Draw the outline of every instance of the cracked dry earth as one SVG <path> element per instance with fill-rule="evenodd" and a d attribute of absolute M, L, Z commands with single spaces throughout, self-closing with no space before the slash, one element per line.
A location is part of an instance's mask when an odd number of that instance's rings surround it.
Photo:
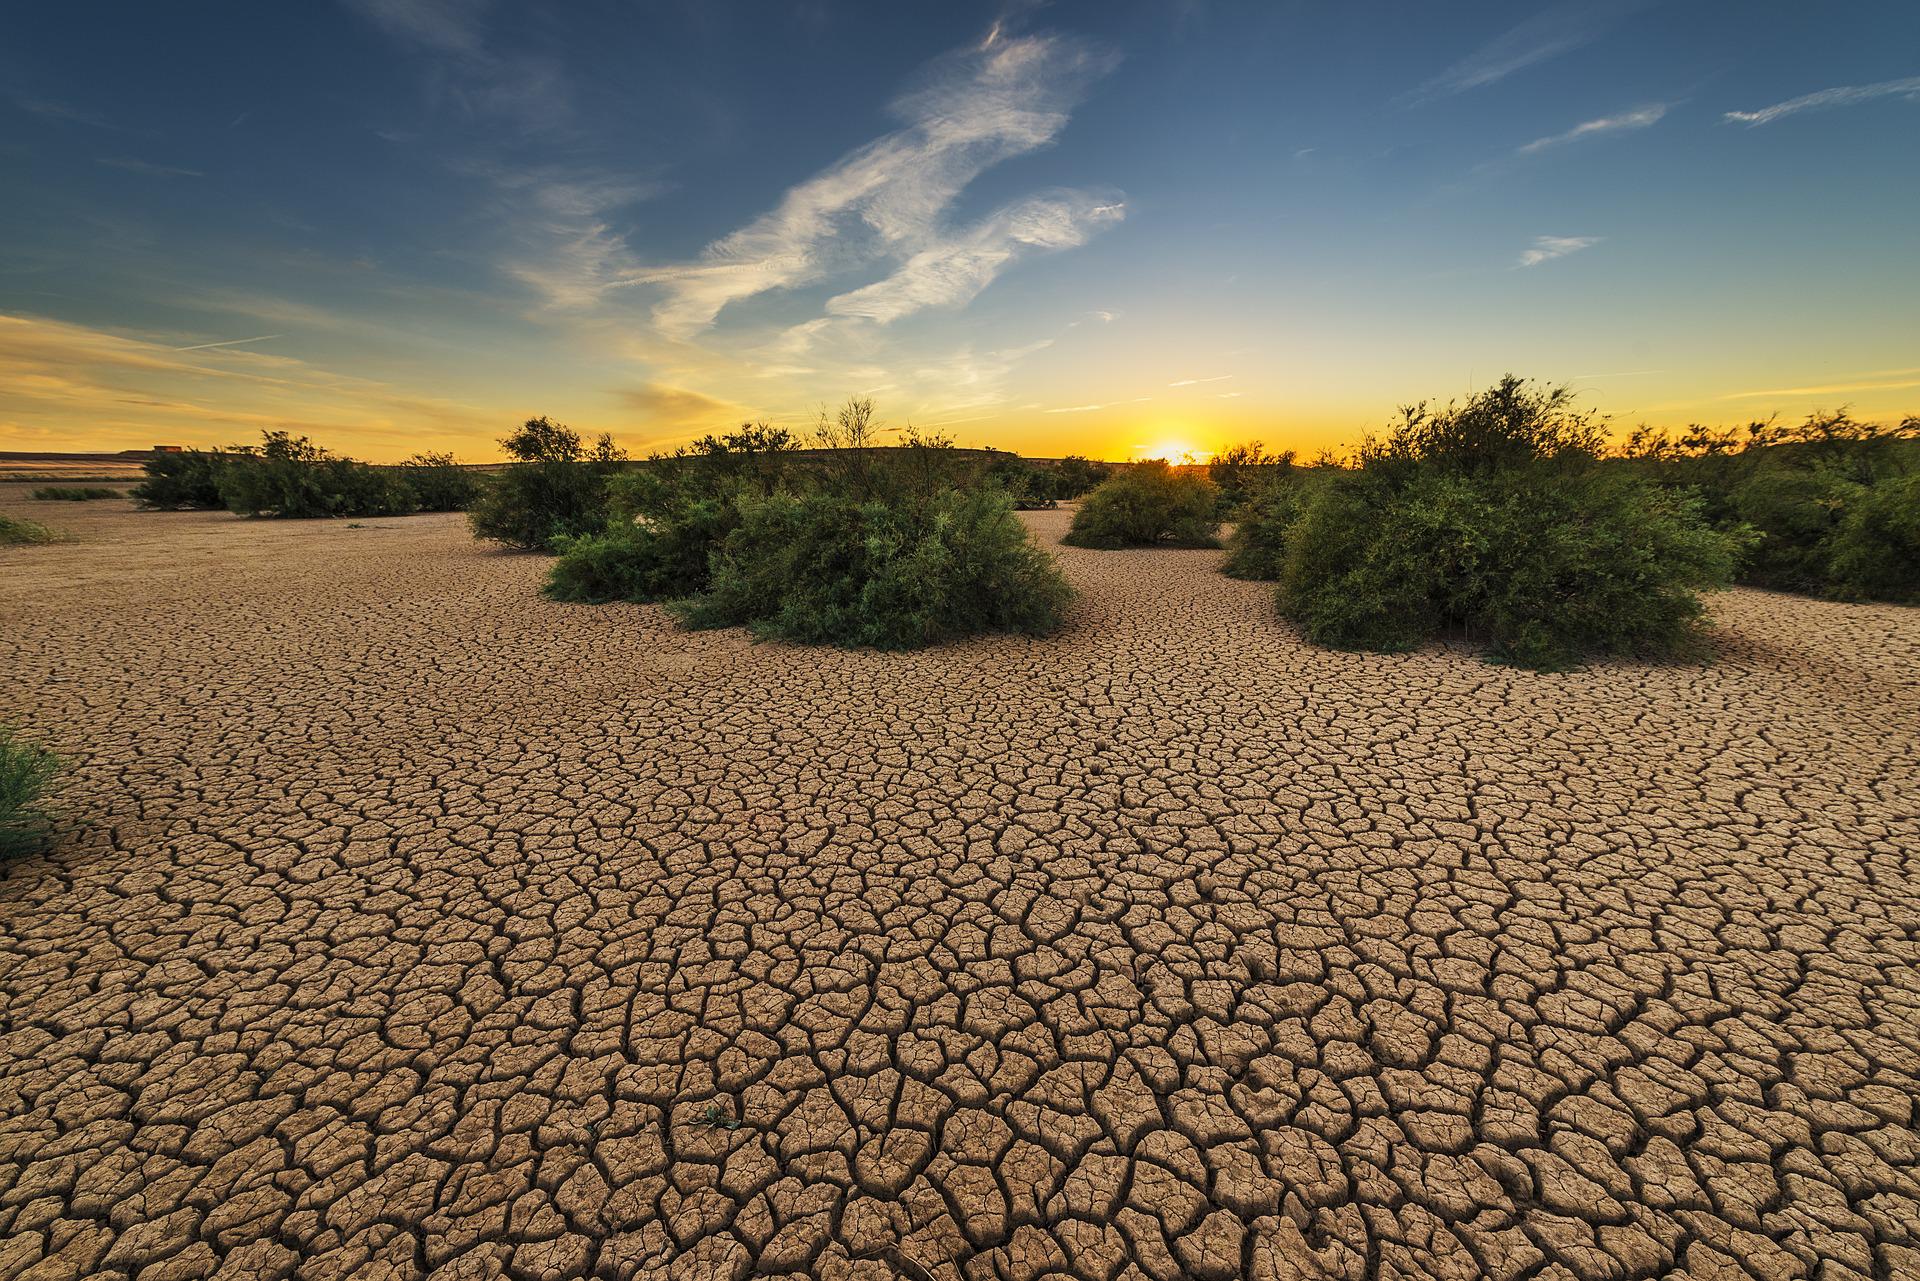
<path fill-rule="evenodd" d="M 50 515 L 80 541 L 0 554 L 0 670 L 7 713 L 71 759 L 60 800 L 79 826 L 53 854 L 9 865 L 0 881 L 0 1277 L 891 1278 L 1920 1277 L 1920 762 L 1920 613 L 1736 591 L 1718 600 L 1722 655 L 1712 667 L 1614 665 L 1549 677 L 1486 666 L 1464 648 L 1375 657 L 1308 648 L 1272 614 L 1266 588 L 1219 577 L 1216 552 L 1060 553 L 1084 598 L 1055 640 L 994 639 L 908 656 L 753 645 L 737 633 L 680 634 L 654 608 L 558 606 L 536 594 L 543 563 L 471 543 L 458 517 L 283 525 L 89 507 Z M 1053 540 L 1065 513 L 1031 518 Z"/>

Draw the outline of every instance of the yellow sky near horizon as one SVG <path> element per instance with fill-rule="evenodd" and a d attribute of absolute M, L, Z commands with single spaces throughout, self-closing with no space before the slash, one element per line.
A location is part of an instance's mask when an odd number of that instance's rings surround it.
<path fill-rule="evenodd" d="M 470 396 L 445 395 L 444 385 L 462 383 L 460 371 L 424 371 L 417 388 L 347 373 L 260 346 L 211 346 L 0 312 L 0 450 L 41 452 L 108 452 L 167 444 L 204 447 L 250 441 L 271 428 L 303 434 L 339 453 L 385 463 L 425 450 L 450 451 L 466 462 L 498 458 L 497 440 L 530 414 L 545 413 L 589 435 L 605 431 L 636 457 L 754 418 L 805 430 L 813 413 L 756 405 L 753 379 L 742 379 L 729 398 L 655 383 L 619 393 L 554 385 L 503 386 L 475 369 Z M 1241 358 L 1242 373 L 1176 380 L 1152 396 L 1125 396 L 1108 403 L 968 407 L 943 415 L 938 402 L 890 403 L 883 389 L 876 396 L 882 421 L 941 431 L 965 445 L 991 445 L 1038 457 L 1076 453 L 1119 460 L 1190 451 L 1198 459 L 1235 442 L 1256 441 L 1309 456 L 1327 448 L 1345 450 L 1386 423 L 1401 402 L 1461 395 L 1470 388 L 1260 386 L 1255 363 Z M 1891 420 L 1920 409 L 1920 366 L 1754 381 L 1737 370 L 1706 370 L 1691 382 L 1658 370 L 1566 378 L 1622 432 L 1640 421 L 1675 429 L 1695 420 L 1719 426 L 1777 414 L 1786 421 L 1846 403 L 1861 418 Z"/>

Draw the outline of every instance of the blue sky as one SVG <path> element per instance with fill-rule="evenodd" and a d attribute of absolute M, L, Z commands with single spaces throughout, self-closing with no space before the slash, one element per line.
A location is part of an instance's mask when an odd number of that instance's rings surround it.
<path fill-rule="evenodd" d="M 820 404 L 871 393 L 885 416 L 1032 453 L 1131 454 L 1255 438 L 1308 450 L 1354 438 L 1409 399 L 1458 395 L 1506 371 L 1567 383 L 1623 423 L 1729 422 L 1847 402 L 1870 417 L 1920 408 L 1920 9 L 1911 3 L 1265 4 L 509 4 L 501 0 L 354 0 L 337 4 L 14 6 L 0 21 L 0 155 L 12 198 L 0 205 L 0 449 L 225 443 L 282 425 L 375 459 L 435 446 L 480 459 L 518 418 L 546 412 L 645 452 L 745 417 L 804 425 Z"/>

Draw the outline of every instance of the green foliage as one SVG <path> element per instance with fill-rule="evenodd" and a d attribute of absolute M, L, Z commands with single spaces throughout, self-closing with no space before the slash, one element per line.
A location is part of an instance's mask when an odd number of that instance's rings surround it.
<path fill-rule="evenodd" d="M 675 607 L 690 627 L 749 626 L 756 635 L 798 642 L 906 650 L 983 632 L 1047 633 L 1057 627 L 1072 593 L 1050 557 L 1033 545 L 1005 495 L 989 486 L 967 491 L 950 488 L 865 499 L 829 488 L 738 500 L 739 525 L 715 549 L 708 591 Z"/>
<path fill-rule="evenodd" d="M 757 635 L 801 642 L 903 649 L 988 631 L 1044 632 L 1057 624 L 1070 593 L 1050 558 L 1033 546 L 1000 485 L 981 482 L 979 463 L 961 457 L 946 440 L 908 431 L 898 447 L 875 446 L 871 403 L 856 399 L 820 426 L 816 437 L 833 452 L 800 466 L 793 456 L 797 442 L 786 433 L 755 424 L 648 463 L 609 482 L 610 521 L 600 533 L 563 540 L 546 587 L 549 596 L 568 601 L 666 601 L 690 627 L 749 626 Z"/>
<path fill-rule="evenodd" d="M 1471 397 L 1463 404 L 1433 408 L 1427 401 L 1404 407 L 1385 441 L 1366 440 L 1359 451 L 1361 466 L 1379 472 L 1423 468 L 1483 474 L 1539 462 L 1558 461 L 1582 464 L 1597 458 L 1605 445 L 1604 425 L 1595 414 L 1575 408 L 1569 387 L 1538 387 L 1509 373 L 1493 386 Z"/>
<path fill-rule="evenodd" d="M 1078 455 L 1069 455 L 1062 458 L 1053 468 L 1052 494 L 1058 500 L 1069 500 L 1082 497 L 1109 478 L 1113 469 L 1103 462 L 1097 462 Z"/>
<path fill-rule="evenodd" d="M 1365 472 L 1320 489 L 1292 530 L 1279 591 L 1283 609 L 1314 641 L 1346 648 L 1401 650 L 1439 632 L 1456 628 L 1484 639 L 1496 659 L 1538 669 L 1565 668 L 1589 654 L 1671 655 L 1692 649 L 1704 613 L 1697 589 L 1725 585 L 1734 565 L 1735 540 L 1705 527 L 1694 508 L 1617 471 L 1511 466 L 1489 472 L 1427 468 L 1394 480 Z"/>
<path fill-rule="evenodd" d="M 1227 542 L 1228 553 L 1221 572 L 1236 578 L 1256 580 L 1278 580 L 1285 561 L 1289 528 L 1298 520 L 1322 472 L 1288 467 L 1254 478 L 1239 505 L 1237 522 Z"/>
<path fill-rule="evenodd" d="M 1844 410 L 1814 413 L 1795 426 L 1756 421 L 1741 429 L 1714 430 L 1694 424 L 1676 437 L 1641 427 L 1622 446 L 1620 466 L 1668 490 L 1698 495 L 1704 515 L 1716 527 L 1737 535 L 1750 529 L 1755 537 L 1739 580 L 1756 586 L 1842 598 L 1912 601 L 1913 552 L 1902 531 L 1913 491 L 1909 479 L 1920 472 L 1920 420 L 1910 418 L 1893 427 L 1861 422 Z"/>
<path fill-rule="evenodd" d="M 1216 454 L 1207 465 L 1208 476 L 1218 492 L 1217 509 L 1223 519 L 1236 518 L 1250 498 L 1260 493 L 1281 473 L 1291 472 L 1295 456 L 1292 450 L 1270 454 L 1262 443 L 1254 442 L 1232 446 Z"/>
<path fill-rule="evenodd" d="M 1278 571 L 1280 608 L 1318 644 L 1391 652 L 1453 630 L 1481 638 L 1494 659 L 1540 669 L 1564 668 L 1592 654 L 1672 655 L 1694 649 L 1705 616 L 1698 590 L 1726 584 L 1745 535 L 1709 528 L 1693 495 L 1664 490 L 1627 471 L 1598 464 L 1599 427 L 1571 407 L 1565 389 L 1538 390 L 1510 376 L 1459 406 L 1408 408 L 1385 441 L 1365 444 L 1357 471 L 1329 473 L 1305 489 L 1278 487 L 1260 495 L 1232 558 L 1245 573 Z"/>
<path fill-rule="evenodd" d="M 1839 528 L 1829 541 L 1828 582 L 1831 592 L 1844 598 L 1920 604 L 1920 469 L 1867 488 L 1848 509 Z"/>
<path fill-rule="evenodd" d="M 0 859 L 36 852 L 44 845 L 52 830 L 52 821 L 40 803 L 58 770 L 59 762 L 51 753 L 22 740 L 8 727 L 0 724 Z"/>
<path fill-rule="evenodd" d="M 12 517 L 0 512 L 0 545 L 28 545 L 54 543 L 60 540 L 60 536 L 46 526 L 36 521 Z"/>
<path fill-rule="evenodd" d="M 1016 510 L 1042 510 L 1056 507 L 1056 477 L 1051 469 L 1040 467 L 1011 454 L 996 457 L 983 476 L 985 482 L 996 486 L 1005 493 Z"/>
<path fill-rule="evenodd" d="M 544 550 L 556 547 L 560 540 L 588 536 L 604 529 L 609 515 L 608 482 L 622 468 L 626 457 L 605 434 L 589 450 L 574 431 L 543 417 L 530 420 L 500 443 L 517 462 L 500 475 L 469 509 L 469 519 L 476 536 L 527 549 Z"/>
<path fill-rule="evenodd" d="M 1081 502 L 1064 541 L 1073 546 L 1108 550 L 1141 546 L 1212 547 L 1218 545 L 1217 493 L 1210 479 L 1194 469 L 1177 469 L 1160 460 L 1134 465 L 1111 476 Z"/>
<path fill-rule="evenodd" d="M 132 497 L 143 507 L 167 510 L 193 509 L 212 510 L 225 508 L 227 504 L 220 492 L 219 479 L 228 452 L 223 450 L 184 450 L 152 455 L 144 465 L 146 479 L 132 490 Z"/>
<path fill-rule="evenodd" d="M 69 487 L 64 486 L 46 486 L 33 489 L 31 496 L 36 500 L 47 501 L 70 501 L 79 502 L 122 497 L 121 491 L 109 488 L 94 486 Z"/>
<path fill-rule="evenodd" d="M 423 452 L 410 457 L 400 468 L 400 478 L 413 493 L 417 510 L 429 512 L 466 511 L 478 498 L 484 485 L 475 473 L 459 465 L 452 454 Z"/>
<path fill-rule="evenodd" d="M 333 455 L 307 438 L 280 431 L 266 431 L 261 446 L 228 451 L 216 477 L 219 493 L 230 511 L 247 516 L 269 515 L 292 519 L 349 516 L 385 516 L 406 514 L 417 509 L 417 500 L 402 476 L 394 471 Z"/>

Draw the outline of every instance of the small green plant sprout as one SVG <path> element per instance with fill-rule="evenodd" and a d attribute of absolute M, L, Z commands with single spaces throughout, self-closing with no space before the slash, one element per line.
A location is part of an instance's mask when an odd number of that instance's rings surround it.
<path fill-rule="evenodd" d="M 744 1124 L 743 1120 L 716 1101 L 707 1104 L 694 1119 L 693 1124 L 709 1131 L 720 1130 L 731 1132 L 739 1130 Z"/>

